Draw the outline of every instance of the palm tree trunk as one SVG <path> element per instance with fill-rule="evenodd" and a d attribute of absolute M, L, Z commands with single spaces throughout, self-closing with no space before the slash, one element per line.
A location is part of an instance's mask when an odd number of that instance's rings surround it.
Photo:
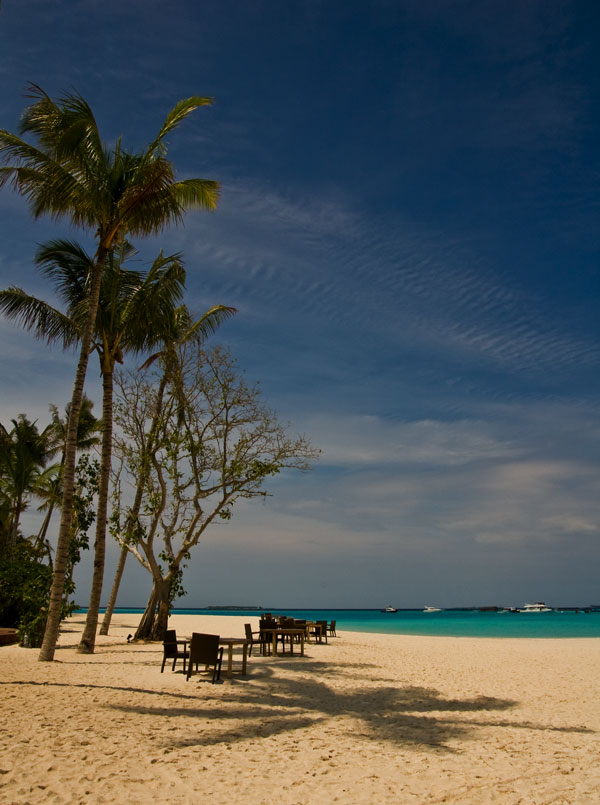
<path fill-rule="evenodd" d="M 72 395 L 66 441 L 61 518 L 49 603 L 48 616 L 42 645 L 39 656 L 40 661 L 53 661 L 59 633 L 65 575 L 68 563 L 75 480 L 75 468 L 79 417 L 92 335 L 96 319 L 101 281 L 106 259 L 106 252 L 103 247 L 99 247 L 91 285 L 89 305 L 85 330 L 82 335 L 80 352 Z"/>
<path fill-rule="evenodd" d="M 23 498 L 21 494 L 19 494 L 15 506 L 15 511 L 9 535 L 9 548 L 14 548 L 17 543 L 18 530 L 21 512 L 23 507 Z"/>
<path fill-rule="evenodd" d="M 40 548 L 43 546 L 47 546 L 46 536 L 49 525 L 55 506 L 55 500 L 53 497 L 49 502 L 49 506 L 41 528 L 36 538 L 35 547 Z M 63 449 L 61 458 L 59 474 L 59 479 L 64 471 L 65 453 Z M 52 567 L 52 559 L 49 551 L 50 566 Z"/>
<path fill-rule="evenodd" d="M 44 550 L 48 559 L 49 567 L 53 570 L 53 563 L 52 552 L 50 544 L 46 537 L 47 532 L 54 507 L 54 502 L 49 503 L 49 507 L 44 519 L 41 529 L 36 538 L 34 545 L 35 550 L 40 552 Z"/>
<path fill-rule="evenodd" d="M 45 544 L 45 540 L 51 517 L 53 513 L 54 507 L 54 501 L 51 501 L 50 503 L 43 522 L 39 532 L 36 538 L 35 545 L 36 548 L 41 548 Z"/>
<path fill-rule="evenodd" d="M 116 603 L 119 589 L 129 551 L 127 545 L 123 545 L 121 551 L 117 568 L 111 591 L 110 597 L 108 602 L 103 620 L 99 633 L 101 635 L 108 635 L 110 624 Z"/>
<path fill-rule="evenodd" d="M 105 562 L 108 497 L 112 451 L 112 423 L 113 379 L 112 367 L 107 371 L 103 366 L 103 417 L 101 462 L 99 482 L 98 500 L 93 578 L 85 626 L 77 649 L 79 653 L 94 653 Z M 101 356 L 101 360 L 111 361 L 110 356 Z"/>

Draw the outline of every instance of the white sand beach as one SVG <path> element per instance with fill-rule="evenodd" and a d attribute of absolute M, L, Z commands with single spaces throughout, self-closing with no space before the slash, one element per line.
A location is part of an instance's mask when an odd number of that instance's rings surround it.
<path fill-rule="evenodd" d="M 227 803 L 586 803 L 600 802 L 600 639 L 485 639 L 375 635 L 340 631 L 327 645 L 306 645 L 306 656 L 250 657 L 247 676 L 213 685 L 201 673 L 187 681 L 181 671 L 160 673 L 162 646 L 156 643 L 126 644 L 139 616 L 117 615 L 109 637 L 98 637 L 96 654 L 84 657 L 75 651 L 84 616 L 72 617 L 64 626 L 54 663 L 39 663 L 37 651 L 12 646 L 0 648 L 1 727 L 0 766 L 0 802 L 5 803 Z M 241 637 L 247 617 L 173 616 L 169 624 L 182 636 L 201 631 Z"/>

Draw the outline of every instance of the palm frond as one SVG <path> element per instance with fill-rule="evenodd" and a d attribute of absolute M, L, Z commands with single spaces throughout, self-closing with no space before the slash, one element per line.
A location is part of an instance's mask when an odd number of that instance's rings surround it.
<path fill-rule="evenodd" d="M 89 288 L 94 267 L 94 261 L 77 241 L 58 239 L 46 243 L 39 247 L 35 255 L 34 261 L 43 275 L 52 282 L 57 292 L 67 305 L 70 314 L 72 309 L 89 296 Z"/>
<path fill-rule="evenodd" d="M 144 370 L 150 367 L 154 362 L 160 358 L 163 353 L 162 350 L 151 355 L 143 362 L 139 368 L 140 370 Z"/>
<path fill-rule="evenodd" d="M 195 340 L 201 343 L 206 340 L 209 336 L 214 334 L 223 322 L 232 317 L 238 312 L 235 307 L 220 305 L 215 305 L 207 311 L 196 321 L 190 326 L 183 336 L 182 341 Z"/>
<path fill-rule="evenodd" d="M 172 186 L 171 191 L 182 207 L 187 208 L 193 207 L 210 210 L 216 209 L 220 196 L 220 185 L 217 181 L 200 179 L 198 178 L 179 181 Z"/>
<path fill-rule="evenodd" d="M 102 166 L 104 151 L 93 112 L 85 100 L 76 92 L 64 94 L 56 103 L 37 84 L 29 83 L 27 96 L 35 101 L 25 109 L 21 119 L 20 128 L 21 133 L 33 133 L 43 149 L 56 161 L 74 166 L 80 171 L 88 172 L 91 165 L 96 169 Z"/>
<path fill-rule="evenodd" d="M 77 341 L 80 335 L 79 331 L 73 324 L 70 318 L 45 302 L 25 293 L 21 288 L 12 287 L 6 290 L 0 291 L 0 310 L 10 319 L 16 321 L 27 330 L 32 332 L 36 338 L 45 340 L 49 343 L 61 342 L 65 348 L 73 346 Z"/>
<path fill-rule="evenodd" d="M 147 152 L 150 155 L 154 155 L 158 150 L 161 155 L 164 153 L 164 138 L 179 125 L 188 115 L 200 107 L 214 104 L 214 99 L 209 97 L 194 96 L 189 98 L 180 100 L 167 116 L 156 138 L 148 147 Z"/>
<path fill-rule="evenodd" d="M 185 270 L 179 254 L 164 256 L 162 251 L 155 260 L 138 288 L 130 294 L 122 311 L 121 318 L 124 326 L 123 343 L 127 348 L 135 352 L 145 351 L 154 347 L 159 343 L 163 342 L 172 328 L 173 310 L 182 297 L 185 283 Z"/>
<path fill-rule="evenodd" d="M 199 179 L 176 181 L 172 163 L 166 157 L 165 139 L 194 109 L 212 103 L 212 99 L 196 96 L 180 101 L 169 113 L 155 140 L 142 153 L 130 153 L 123 149 L 120 140 L 110 149 L 103 146 L 91 108 L 78 93 L 68 93 L 55 101 L 36 84 L 30 84 L 29 93 L 32 102 L 24 112 L 20 127 L 21 133 L 34 135 L 35 145 L 4 130 L 0 130 L 0 186 L 9 182 L 28 202 L 34 216 L 49 214 L 54 218 L 69 217 L 73 225 L 94 228 L 101 250 L 111 250 L 128 236 L 156 234 L 169 224 L 180 222 L 187 206 L 213 210 L 218 203 L 219 187 L 217 182 Z"/>
<path fill-rule="evenodd" d="M 158 158 L 149 163 L 137 166 L 135 180 L 131 179 L 116 202 L 111 228 L 107 233 L 105 243 L 108 249 L 121 232 L 129 232 L 134 235 L 145 235 L 159 232 L 167 225 L 172 222 L 178 223 L 183 217 L 183 208 L 171 189 L 174 183 L 173 167 L 167 159 Z"/>
<path fill-rule="evenodd" d="M 84 394 L 82 400 L 78 422 L 77 437 L 77 450 L 86 450 L 101 442 L 99 435 L 102 429 L 102 420 L 94 416 L 93 411 L 94 402 Z M 65 406 L 65 416 L 64 420 L 60 418 L 58 411 L 55 406 L 51 406 L 50 409 L 53 415 L 52 426 L 56 429 L 58 436 L 62 441 L 63 445 L 66 438 L 68 418 L 70 413 L 70 403 Z"/>
<path fill-rule="evenodd" d="M 87 190 L 73 173 L 64 165 L 56 161 L 53 157 L 9 132 L 0 129 L 0 159 L 5 163 L 13 163 L 0 168 L 0 188 L 10 181 L 14 189 L 26 198 L 32 213 L 36 218 L 43 214 L 49 214 L 56 219 L 69 215 L 76 225 L 89 225 L 95 222 L 94 210 L 85 205 Z"/>

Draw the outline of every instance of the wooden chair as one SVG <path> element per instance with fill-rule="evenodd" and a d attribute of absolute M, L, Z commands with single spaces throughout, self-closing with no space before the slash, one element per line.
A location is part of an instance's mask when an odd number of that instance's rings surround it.
<path fill-rule="evenodd" d="M 174 672 L 177 659 L 183 659 L 183 672 L 186 673 L 186 661 L 188 657 L 188 652 L 186 648 L 187 641 L 183 640 L 177 640 L 176 634 L 176 630 L 167 630 L 165 633 L 165 638 L 163 642 L 163 659 L 161 669 L 161 673 L 163 673 L 165 665 L 167 659 L 173 659 L 172 669 Z M 183 645 L 183 650 L 179 650 L 179 645 Z"/>
<path fill-rule="evenodd" d="M 285 647 L 286 643 L 290 645 L 290 651 L 293 652 L 293 636 L 291 635 L 282 634 L 277 636 L 282 646 L 282 652 L 285 652 Z M 282 629 L 292 629 L 296 628 L 295 620 L 291 617 L 283 616 L 280 619 L 279 624 Z"/>
<path fill-rule="evenodd" d="M 307 636 L 307 623 L 306 619 L 294 619 L 294 627 L 298 629 L 302 629 L 305 634 L 305 639 Z M 296 642 L 300 642 L 301 638 L 300 635 L 296 635 L 295 638 Z"/>
<path fill-rule="evenodd" d="M 336 620 L 332 620 L 327 628 L 328 632 L 330 636 L 337 636 L 336 633 Z"/>
<path fill-rule="evenodd" d="M 249 648 L 248 655 L 251 656 L 252 648 L 255 644 L 256 645 L 260 646 L 261 651 L 264 655 L 264 646 L 263 644 L 265 635 L 259 631 L 257 632 L 253 632 L 250 624 L 245 624 L 245 634 L 246 638 L 249 642 Z M 258 635 L 258 638 L 254 637 L 254 635 Z"/>
<path fill-rule="evenodd" d="M 271 650 L 273 635 L 271 631 L 263 631 L 268 630 L 277 629 L 278 625 L 277 621 L 271 618 L 271 619 L 265 617 L 260 619 L 259 627 L 260 631 L 260 639 L 262 643 L 262 651 L 263 655 L 271 654 Z"/>
<path fill-rule="evenodd" d="M 323 643 L 323 638 L 327 644 L 328 641 L 327 636 L 327 621 L 316 621 L 314 626 L 311 630 L 311 634 L 319 643 Z"/>
<path fill-rule="evenodd" d="M 188 666 L 186 681 L 190 678 L 193 666 L 198 670 L 198 665 L 203 665 L 208 668 L 212 666 L 213 670 L 212 682 L 218 681 L 220 677 L 223 655 L 223 647 L 219 647 L 219 642 L 220 636 L 216 635 L 197 633 L 193 633 L 190 643 Z"/>

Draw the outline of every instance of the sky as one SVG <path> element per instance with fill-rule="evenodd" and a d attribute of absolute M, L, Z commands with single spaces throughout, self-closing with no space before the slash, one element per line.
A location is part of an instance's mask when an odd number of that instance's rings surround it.
<path fill-rule="evenodd" d="M 194 95 L 213 96 L 215 105 L 196 111 L 169 140 L 169 154 L 180 178 L 199 176 L 220 181 L 223 195 L 216 213 L 188 212 L 183 226 L 134 244 L 149 263 L 159 251 L 183 253 L 187 271 L 186 304 L 199 313 L 214 304 L 234 305 L 239 313 L 222 327 L 214 341 L 229 347 L 250 380 L 260 380 L 265 402 L 323 452 L 310 473 L 286 472 L 267 484 L 271 497 L 237 506 L 232 520 L 209 529 L 191 556 L 178 606 L 253 605 L 267 608 L 512 605 L 541 599 L 555 606 L 599 603 L 600 519 L 599 245 L 600 7 L 590 0 L 212 0 L 101 0 L 4 0 L 0 10 L 0 127 L 16 132 L 28 82 L 37 83 L 53 97 L 74 89 L 89 101 L 107 144 L 121 136 L 131 150 L 147 144 L 177 100 Z M 76 355 L 45 346 L 0 317 L 0 420 L 5 424 L 22 412 L 46 425 L 50 402 L 62 408 L 70 398 Z M 91 235 L 45 219 L 32 220 L 23 200 L 6 188 L 0 192 L 0 288 L 15 284 L 52 301 L 51 291 L 31 262 L 37 245 L 52 237 L 76 237 L 93 249 Z M 150 575 L 130 557 L 118 605 L 143 607 L 150 591 Z M 76 575 L 78 603 L 86 603 L 92 569 L 87 556 Z M 98 368 L 92 356 L 86 390 L 101 410 Z M 106 566 L 106 600 L 119 550 L 111 543 Z M 34 503 L 24 522 L 37 523 Z"/>

